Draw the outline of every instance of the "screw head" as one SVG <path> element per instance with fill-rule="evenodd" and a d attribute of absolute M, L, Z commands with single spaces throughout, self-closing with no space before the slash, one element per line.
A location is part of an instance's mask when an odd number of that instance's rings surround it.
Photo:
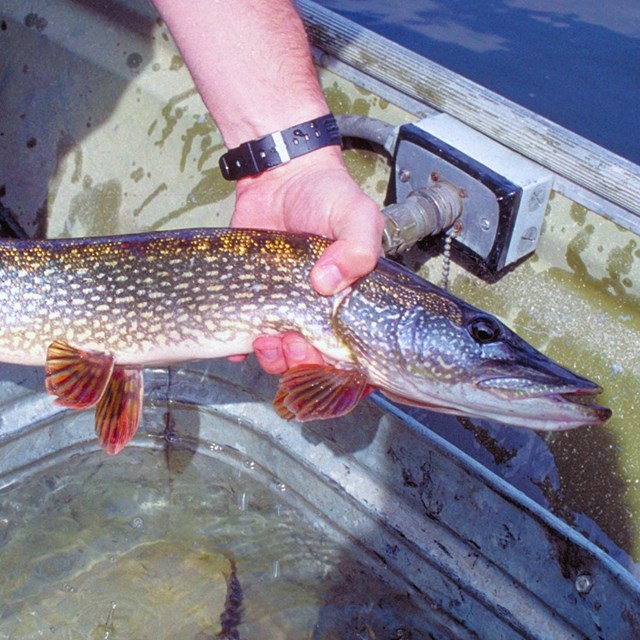
<path fill-rule="evenodd" d="M 591 590 L 593 586 L 594 582 L 592 576 L 587 573 L 578 575 L 575 579 L 575 587 L 578 592 L 583 595 L 588 594 Z"/>

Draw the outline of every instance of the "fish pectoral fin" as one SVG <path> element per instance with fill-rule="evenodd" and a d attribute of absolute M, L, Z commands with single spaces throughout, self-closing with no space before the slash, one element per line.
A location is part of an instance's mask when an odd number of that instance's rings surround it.
<path fill-rule="evenodd" d="M 368 384 L 366 374 L 358 369 L 342 370 L 329 365 L 318 365 L 311 364 L 297 366 L 290 369 L 281 377 L 273 404 L 279 416 L 288 420 L 295 419 L 303 422 L 313 420 L 336 418 L 352 411 L 362 398 L 372 391 L 372 387 Z"/>
<path fill-rule="evenodd" d="M 57 397 L 56 402 L 61 405 L 76 409 L 85 409 L 96 405 L 102 396 L 111 377 L 114 366 L 114 358 L 108 354 L 75 348 L 63 341 L 55 341 L 48 347 L 45 368 L 45 383 L 47 391 Z"/>
<path fill-rule="evenodd" d="M 143 403 L 143 374 L 141 369 L 116 365 L 104 393 L 98 402 L 96 410 L 95 427 L 99 442 L 108 455 L 117 455 L 135 434 L 140 421 Z"/>

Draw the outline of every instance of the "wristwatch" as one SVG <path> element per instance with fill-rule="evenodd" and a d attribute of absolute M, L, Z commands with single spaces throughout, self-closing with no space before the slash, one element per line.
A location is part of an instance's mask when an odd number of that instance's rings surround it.
<path fill-rule="evenodd" d="M 220 169 L 224 178 L 231 181 L 250 176 L 254 176 L 283 164 L 292 159 L 326 146 L 341 144 L 341 138 L 335 117 L 331 114 L 323 116 L 242 144 L 238 147 L 227 151 L 219 160 Z"/>

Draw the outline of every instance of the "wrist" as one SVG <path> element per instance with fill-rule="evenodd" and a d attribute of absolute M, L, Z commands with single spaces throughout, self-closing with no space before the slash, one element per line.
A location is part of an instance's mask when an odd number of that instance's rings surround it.
<path fill-rule="evenodd" d="M 236 103 L 236 109 L 230 118 L 225 118 L 221 113 L 216 113 L 215 119 L 227 149 L 235 148 L 246 142 L 263 137 L 277 131 L 285 130 L 299 123 L 319 118 L 330 112 L 323 95 L 322 93 L 317 100 L 301 100 L 302 105 L 294 101 L 290 109 L 282 105 L 278 105 L 268 109 L 269 100 L 265 97 L 263 108 L 256 111 L 256 103 L 260 104 L 260 98 L 252 98 L 251 102 L 244 108 Z"/>
<path fill-rule="evenodd" d="M 321 116 L 243 143 L 237 147 L 228 150 L 220 159 L 219 164 L 223 177 L 228 180 L 238 180 L 248 177 L 254 177 L 288 163 L 293 160 L 327 147 L 340 147 L 341 139 L 335 117 L 329 113 Z"/>
<path fill-rule="evenodd" d="M 242 178 L 237 181 L 237 190 L 241 191 L 252 186 L 271 184 L 276 185 L 298 177 L 306 177 L 318 171 L 326 172 L 331 171 L 348 172 L 343 158 L 341 147 L 334 145 L 321 148 L 293 159 L 268 171 L 252 176 Z"/>

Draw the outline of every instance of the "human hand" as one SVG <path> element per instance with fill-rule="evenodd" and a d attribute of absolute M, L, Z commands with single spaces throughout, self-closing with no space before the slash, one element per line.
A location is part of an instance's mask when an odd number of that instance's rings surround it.
<path fill-rule="evenodd" d="M 331 295 L 339 292 L 374 268 L 381 251 L 381 242 L 384 220 L 378 206 L 364 193 L 347 172 L 339 146 L 320 149 L 254 178 L 246 178 L 238 181 L 235 210 L 231 222 L 234 227 L 267 228 L 298 232 L 314 233 L 335 239 L 318 260 L 311 272 L 311 284 L 321 295 Z M 295 365 L 323 363 L 322 355 L 296 333 L 290 332 L 280 336 L 267 336 L 256 339 L 253 346 L 259 363 L 269 374 L 280 374 Z"/>

